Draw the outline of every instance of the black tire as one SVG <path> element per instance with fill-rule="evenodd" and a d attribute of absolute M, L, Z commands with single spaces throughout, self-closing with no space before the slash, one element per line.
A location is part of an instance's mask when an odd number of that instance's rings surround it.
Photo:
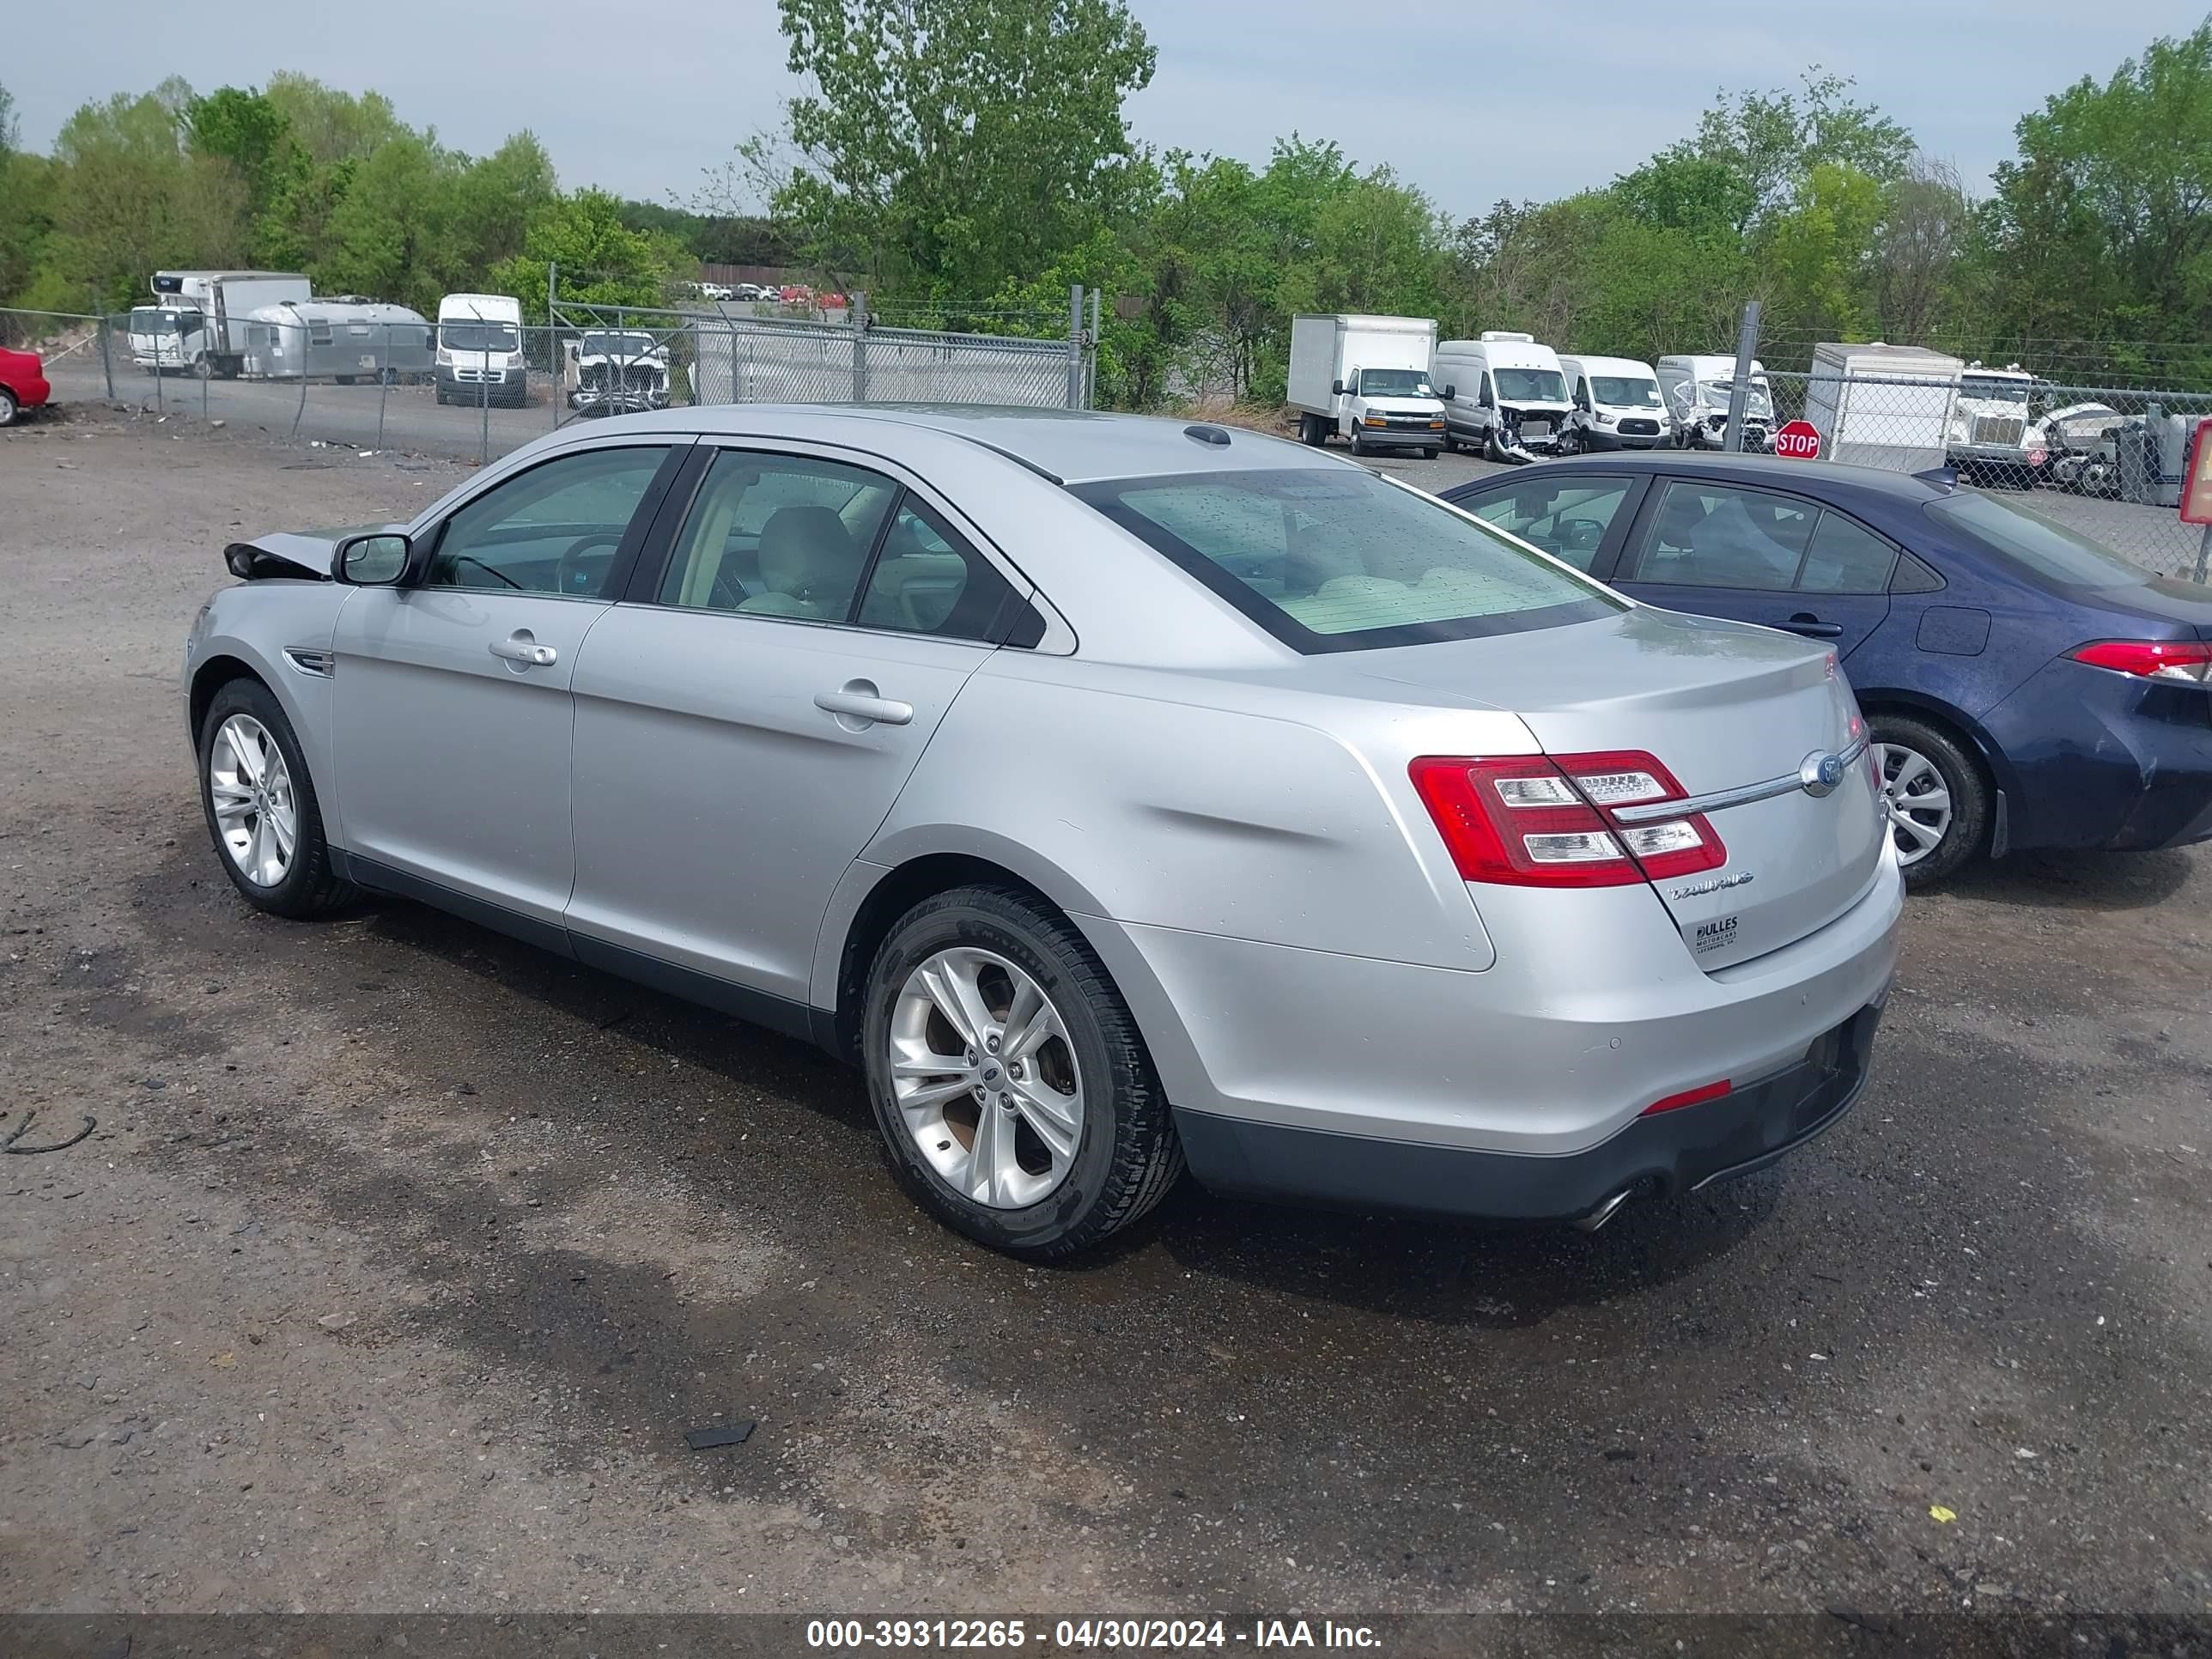
<path fill-rule="evenodd" d="M 350 386 L 356 383 L 356 377 L 350 375 L 337 375 L 333 377 L 335 385 L 343 386 Z"/>
<path fill-rule="evenodd" d="M 866 983 L 861 1043 L 870 1097 L 894 1174 L 917 1201 L 954 1230 L 994 1249 L 1031 1260 L 1060 1260 L 1094 1247 L 1146 1213 L 1173 1186 L 1185 1167 L 1170 1111 L 1133 1018 L 1097 957 L 1076 928 L 1032 897 L 1011 889 L 973 885 L 945 892 L 918 903 L 896 923 L 877 952 Z M 888 1072 L 893 1008 L 910 974 L 933 955 L 959 944 L 994 951 L 1030 973 L 1061 1015 L 1079 1074 L 1085 1080 L 1086 1115 L 1071 1169 L 1064 1180 L 1041 1200 L 1024 1209 L 993 1209 L 959 1193 L 923 1159 L 903 1121 Z"/>
<path fill-rule="evenodd" d="M 1433 460 L 1437 459 L 1439 452 L 1436 447 L 1428 447 L 1423 448 L 1420 453 L 1422 459 L 1425 460 Z"/>
<path fill-rule="evenodd" d="M 343 908 L 357 898 L 357 890 L 333 872 L 314 787 L 292 726 L 276 697 L 259 680 L 240 676 L 217 690 L 201 722 L 196 750 L 200 796 L 215 856 L 242 896 L 257 908 L 287 919 L 310 920 Z M 282 882 L 264 887 L 248 880 L 225 848 L 218 825 L 209 774 L 209 752 L 216 735 L 226 720 L 240 713 L 252 716 L 275 738 L 292 779 L 298 828 L 293 859 Z"/>
<path fill-rule="evenodd" d="M 1903 868 L 1907 886 L 1917 890 L 1941 883 L 1982 853 L 1988 844 L 1990 815 L 1990 792 L 1980 768 L 1960 740 L 1942 726 L 1912 716 L 1884 713 L 1869 719 L 1870 742 L 1907 749 L 1924 757 L 1935 769 L 1952 802 L 1952 817 L 1936 847 Z M 1891 831 L 1902 849 L 1910 838 L 1901 831 Z"/>
<path fill-rule="evenodd" d="M 4 387 L 0 387 L 0 428 L 9 427 L 15 423 L 20 413 L 18 400 L 11 391 Z"/>

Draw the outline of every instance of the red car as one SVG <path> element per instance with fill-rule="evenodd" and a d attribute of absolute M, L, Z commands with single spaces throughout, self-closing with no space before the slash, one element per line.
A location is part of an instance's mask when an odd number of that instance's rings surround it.
<path fill-rule="evenodd" d="M 0 428 L 12 425 L 21 418 L 22 411 L 46 404 L 51 395 L 51 386 L 43 375 L 41 359 L 35 354 L 0 348 Z"/>

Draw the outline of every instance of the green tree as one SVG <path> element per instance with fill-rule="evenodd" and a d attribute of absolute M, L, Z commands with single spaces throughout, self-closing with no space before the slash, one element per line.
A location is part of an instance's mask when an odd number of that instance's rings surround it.
<path fill-rule="evenodd" d="M 591 304 L 650 307 L 659 305 L 681 253 L 674 243 L 653 234 L 631 229 L 623 223 L 620 199 L 607 191 L 586 188 L 549 204 L 527 228 L 521 252 L 490 267 L 491 291 L 517 295 L 533 321 L 544 322 L 548 264 L 558 264 L 561 298 Z"/>
<path fill-rule="evenodd" d="M 1872 324 L 1870 259 L 1883 209 L 1883 188 L 1876 180 L 1850 167 L 1820 162 L 1810 168 L 1790 207 L 1777 217 L 1765 237 L 1761 263 L 1778 333 L 1855 340 L 1867 337 Z"/>
<path fill-rule="evenodd" d="M 1983 265 L 1992 283 L 1999 332 L 2030 337 L 2051 335 L 2195 344 L 2212 334 L 2212 19 L 2185 37 L 2157 39 L 2101 84 L 2086 76 L 2016 124 L 2019 159 L 2000 165 L 1983 225 Z M 2125 353 L 2112 358 L 2115 369 L 2130 368 Z"/>
<path fill-rule="evenodd" d="M 1901 176 L 1915 147 L 1908 130 L 1869 105 L 1855 102 L 1848 95 L 1853 82 L 1814 66 L 1802 75 L 1800 89 L 1719 94 L 1692 137 L 1678 142 L 1654 160 L 1679 169 L 1686 163 L 1705 163 L 1703 211 L 1726 201 L 1739 234 L 1750 234 L 1761 222 L 1796 206 L 1816 165 L 1844 167 L 1882 183 Z"/>
<path fill-rule="evenodd" d="M 757 137 L 742 152 L 778 219 L 791 226 L 811 264 L 847 273 L 878 295 L 920 290 L 964 296 L 995 291 L 1006 279 L 1026 280 L 1121 212 L 1139 159 L 1121 112 L 1124 97 L 1150 82 L 1156 53 L 1121 0 L 778 0 L 789 69 L 809 88 L 789 102 L 785 134 Z"/>

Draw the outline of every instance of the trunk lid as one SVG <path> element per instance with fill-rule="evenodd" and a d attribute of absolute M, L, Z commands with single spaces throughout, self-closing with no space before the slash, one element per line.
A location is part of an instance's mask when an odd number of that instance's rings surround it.
<path fill-rule="evenodd" d="M 1829 653 L 1786 634 L 1642 607 L 1597 623 L 1363 653 L 1365 672 L 1395 684 L 1480 702 L 1517 714 L 1548 755 L 1642 751 L 1657 759 L 1692 799 L 1773 784 L 1765 798 L 1704 809 L 1728 856 L 1713 869 L 1650 883 L 1700 967 L 1710 970 L 1750 959 L 1806 936 L 1837 918 L 1863 895 L 1881 866 L 1884 834 L 1869 763 L 1861 753 L 1817 796 L 1796 781 L 1809 761 L 1848 753 L 1864 734 L 1853 697 Z"/>

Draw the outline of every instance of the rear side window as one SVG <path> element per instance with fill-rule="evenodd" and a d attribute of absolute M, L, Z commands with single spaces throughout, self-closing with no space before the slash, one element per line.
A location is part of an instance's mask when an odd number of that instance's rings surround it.
<path fill-rule="evenodd" d="M 922 503 L 909 494 L 895 515 L 873 565 L 857 617 L 860 626 L 980 641 L 995 638 L 1003 609 L 1015 601 L 1014 591 L 995 568 Z"/>
<path fill-rule="evenodd" d="M 1888 590 L 1895 554 L 1890 544 L 1836 511 L 1824 510 L 1813 534 L 1796 586 L 1802 591 L 1839 594 L 1875 594 Z"/>
<path fill-rule="evenodd" d="M 1387 647 L 1528 629 L 1594 619 L 1626 608 L 1612 595 L 1430 499 L 1358 469 L 1207 473 L 1073 486 L 1073 493 L 1187 570 L 1286 644 L 1308 653 Z"/>
<path fill-rule="evenodd" d="M 2105 588 L 2141 585 L 2152 580 L 2152 573 L 2082 534 L 2033 511 L 1974 492 L 1963 491 L 1928 501 L 1925 510 L 1941 523 L 1966 532 L 2027 568 L 2033 575 L 2063 586 Z"/>
<path fill-rule="evenodd" d="M 1729 485 L 1674 481 L 1666 485 L 1630 580 L 1757 591 L 1783 591 L 1792 587 L 1819 509 L 1796 499 Z"/>

